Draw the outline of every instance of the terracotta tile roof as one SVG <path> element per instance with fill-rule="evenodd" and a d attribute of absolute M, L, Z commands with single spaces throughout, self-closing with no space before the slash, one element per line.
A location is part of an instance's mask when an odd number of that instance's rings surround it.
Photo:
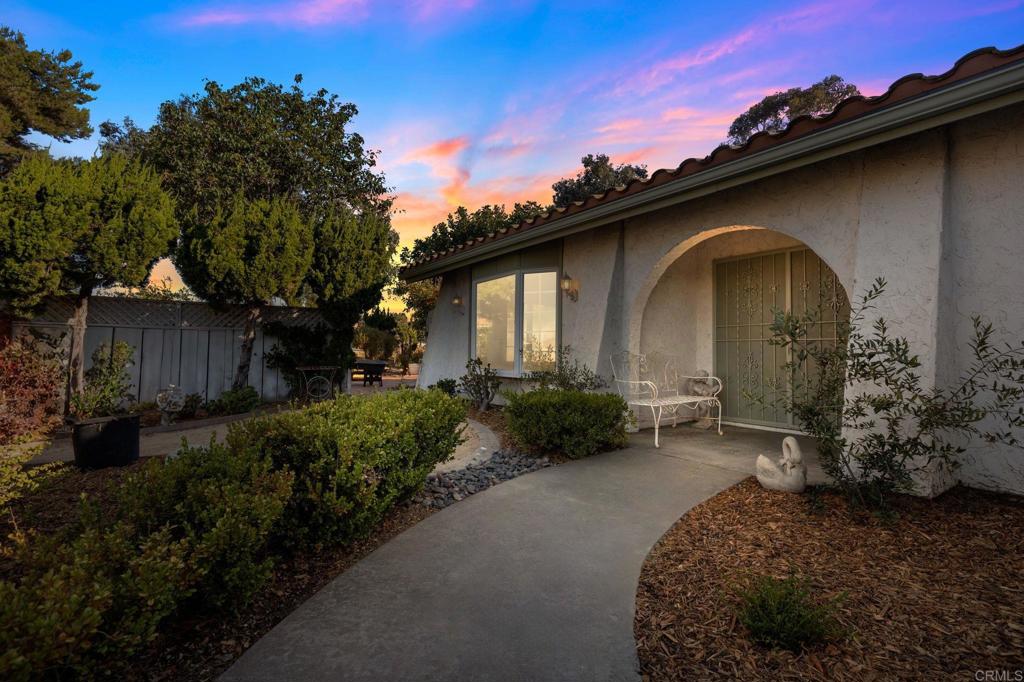
<path fill-rule="evenodd" d="M 470 250 L 485 242 L 498 240 L 625 197 L 637 194 L 736 160 L 878 111 L 921 95 L 999 68 L 1024 60 L 1024 44 L 1007 50 L 988 47 L 973 51 L 963 56 L 944 74 L 928 76 L 918 73 L 906 75 L 892 83 L 884 93 L 873 97 L 853 96 L 841 101 L 832 112 L 821 116 L 806 115 L 795 118 L 783 130 L 756 133 L 742 146 L 721 145 L 702 159 L 688 158 L 673 169 L 658 169 L 645 180 L 635 180 L 625 186 L 608 190 L 562 208 L 557 208 L 511 227 L 471 240 L 452 248 L 419 260 L 402 271 Z"/>

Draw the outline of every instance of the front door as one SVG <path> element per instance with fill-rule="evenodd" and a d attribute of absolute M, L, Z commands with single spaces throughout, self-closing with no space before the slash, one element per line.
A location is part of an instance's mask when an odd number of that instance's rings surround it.
<path fill-rule="evenodd" d="M 723 419 L 778 428 L 794 428 L 794 423 L 789 412 L 772 401 L 788 380 L 783 368 L 788 359 L 786 350 L 770 344 L 773 310 L 789 310 L 799 315 L 820 310 L 820 324 L 815 324 L 809 340 L 835 343 L 837 331 L 836 318 L 850 314 L 847 298 L 836 276 L 826 264 L 809 249 L 804 248 L 721 260 L 714 263 L 715 315 L 714 336 L 715 358 L 715 374 L 723 380 Z M 745 397 L 745 392 L 768 398 L 762 405 Z"/>

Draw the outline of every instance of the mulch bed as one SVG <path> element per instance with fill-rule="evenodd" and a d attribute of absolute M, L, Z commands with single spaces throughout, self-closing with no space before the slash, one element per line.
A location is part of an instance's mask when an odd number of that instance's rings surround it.
<path fill-rule="evenodd" d="M 503 409 L 499 406 L 492 406 L 486 412 L 482 412 L 475 407 L 470 406 L 467 411 L 470 418 L 486 426 L 493 431 L 498 438 L 503 449 L 512 449 L 512 443 L 507 428 L 507 421 Z"/>
<path fill-rule="evenodd" d="M 896 500 L 897 518 L 852 517 L 840 496 L 829 492 L 802 496 L 763 490 L 751 477 L 685 514 L 659 541 L 644 564 L 637 594 L 634 628 L 642 672 L 646 680 L 710 679 L 805 680 L 975 679 L 975 670 L 1024 670 L 1024 502 L 1022 498 L 957 488 L 932 501 L 908 497 Z M 735 587 L 754 575 L 787 576 L 794 573 L 806 580 L 823 600 L 842 594 L 837 616 L 849 636 L 798 655 L 771 650 L 753 643 L 736 617 Z"/>

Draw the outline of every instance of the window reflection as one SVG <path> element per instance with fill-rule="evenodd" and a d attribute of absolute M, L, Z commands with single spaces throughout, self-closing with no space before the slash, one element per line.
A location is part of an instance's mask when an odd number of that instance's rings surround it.
<path fill-rule="evenodd" d="M 488 363 L 495 369 L 501 371 L 513 371 L 515 354 L 515 300 L 516 278 L 514 274 L 504 277 L 477 283 L 475 289 L 476 313 L 475 323 L 476 333 L 476 354 L 484 363 Z"/>
<path fill-rule="evenodd" d="M 555 365 L 557 342 L 557 306 L 559 289 L 557 273 L 553 272 L 525 273 L 523 285 L 523 372 L 553 370 Z"/>

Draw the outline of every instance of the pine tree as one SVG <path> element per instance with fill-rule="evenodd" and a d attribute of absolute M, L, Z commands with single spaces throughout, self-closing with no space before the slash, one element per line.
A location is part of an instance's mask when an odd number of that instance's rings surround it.
<path fill-rule="evenodd" d="M 91 93 L 100 87 L 91 81 L 92 73 L 84 71 L 81 62 L 73 62 L 70 51 L 53 52 L 29 49 L 23 34 L 5 26 L 0 26 L 0 178 L 10 171 L 26 152 L 33 151 L 37 147 L 26 139 L 32 130 L 62 141 L 87 137 L 93 132 L 89 124 L 89 112 L 83 106 L 94 99 Z"/>

